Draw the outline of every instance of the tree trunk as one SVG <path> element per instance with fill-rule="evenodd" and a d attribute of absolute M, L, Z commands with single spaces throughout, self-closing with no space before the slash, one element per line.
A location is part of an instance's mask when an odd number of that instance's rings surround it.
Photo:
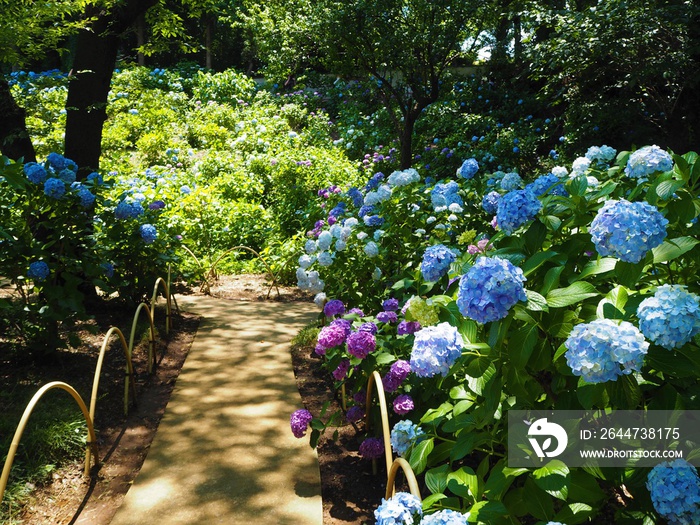
<path fill-rule="evenodd" d="M 211 70 L 212 68 L 212 41 L 213 25 L 213 21 L 211 16 L 207 15 L 205 22 L 205 65 L 206 69 Z"/>
<path fill-rule="evenodd" d="M 76 52 L 73 68 L 73 74 L 68 90 L 65 138 L 65 155 L 77 163 L 80 169 L 79 178 L 83 178 L 92 171 L 98 170 L 101 151 L 102 128 L 106 117 L 107 100 L 112 76 L 115 66 L 120 37 L 139 17 L 155 4 L 157 0 L 128 0 L 109 12 L 100 12 L 91 27 L 81 30 L 78 35 Z"/>
<path fill-rule="evenodd" d="M 19 106 L 17 104 L 12 96 L 9 85 L 5 79 L 4 76 L 0 75 L 0 152 L 13 160 L 17 160 L 23 158 L 25 162 L 36 161 L 35 151 L 26 127 L 25 110 Z"/>
<path fill-rule="evenodd" d="M 410 168 L 413 163 L 412 142 L 414 129 L 417 116 L 413 111 L 409 111 L 405 117 L 399 139 L 400 143 L 400 169 L 403 170 Z"/>

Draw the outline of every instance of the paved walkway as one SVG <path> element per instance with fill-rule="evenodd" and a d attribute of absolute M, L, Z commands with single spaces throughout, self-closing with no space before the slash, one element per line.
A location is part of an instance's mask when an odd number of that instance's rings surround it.
<path fill-rule="evenodd" d="M 294 439 L 289 427 L 289 414 L 302 406 L 292 370 L 288 344 L 300 328 L 313 321 L 317 313 L 312 304 L 232 301 L 202 297 L 177 297 L 180 309 L 201 314 L 203 319 L 143 467 L 113 520 L 111 525 L 207 525 L 211 524 L 322 525 L 322 508 L 319 471 L 316 453 L 308 446 L 308 439 Z"/>

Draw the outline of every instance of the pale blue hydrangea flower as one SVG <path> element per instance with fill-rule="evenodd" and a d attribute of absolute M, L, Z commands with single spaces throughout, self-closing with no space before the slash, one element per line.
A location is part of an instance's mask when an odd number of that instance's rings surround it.
<path fill-rule="evenodd" d="M 333 261 L 333 257 L 328 251 L 324 251 L 317 255 L 317 260 L 320 266 L 325 267 L 332 265 Z"/>
<path fill-rule="evenodd" d="M 363 231 L 359 231 L 356 236 L 358 240 L 363 240 L 367 238 L 369 234 Z"/>
<path fill-rule="evenodd" d="M 458 214 L 463 212 L 463 208 L 457 203 L 451 203 L 447 208 L 449 211 L 455 214 Z"/>
<path fill-rule="evenodd" d="M 324 230 L 319 235 L 317 241 L 318 250 L 324 251 L 329 249 L 333 240 L 333 237 L 330 231 Z"/>
<path fill-rule="evenodd" d="M 579 157 L 575 159 L 572 165 L 572 170 L 570 176 L 572 178 L 585 173 L 589 168 L 591 164 L 591 159 L 584 157 Z"/>
<path fill-rule="evenodd" d="M 352 229 L 354 227 L 359 223 L 358 219 L 354 217 L 351 217 L 344 220 L 343 225 L 344 227 Z"/>
<path fill-rule="evenodd" d="M 334 249 L 339 252 L 341 252 L 345 250 L 347 246 L 347 242 L 342 239 L 338 239 L 340 240 L 337 240 L 334 246 Z"/>
<path fill-rule="evenodd" d="M 625 174 L 632 178 L 643 179 L 656 172 L 663 172 L 670 171 L 673 167 L 673 160 L 670 154 L 655 145 L 650 146 L 646 146 L 632 153 L 629 158 L 625 170 Z"/>
<path fill-rule="evenodd" d="M 647 477 L 646 487 L 649 491 L 654 508 L 658 514 L 664 518 L 671 525 L 697 525 L 700 521 L 700 478 L 695 467 L 683 459 L 677 459 L 671 462 L 664 462 L 657 465 L 650 471 Z"/>
<path fill-rule="evenodd" d="M 48 265 L 43 261 L 35 261 L 29 264 L 29 268 L 27 272 L 27 277 L 36 281 L 44 281 L 49 276 L 50 272 Z"/>
<path fill-rule="evenodd" d="M 44 194 L 49 197 L 56 199 L 61 199 L 65 195 L 66 191 L 66 186 L 63 180 L 53 177 L 47 179 L 44 183 Z"/>
<path fill-rule="evenodd" d="M 478 171 L 479 165 L 476 159 L 471 158 L 465 160 L 461 166 L 457 170 L 456 175 L 461 178 L 465 179 L 469 179 L 473 178 Z"/>
<path fill-rule="evenodd" d="M 564 344 L 568 350 L 565 355 L 568 364 L 576 376 L 580 376 L 589 383 L 600 383 L 610 381 L 614 381 L 621 375 L 640 371 L 649 346 L 642 333 L 633 325 L 626 321 L 616 322 L 609 319 L 597 319 L 591 322 L 577 325 L 573 328 Z"/>
<path fill-rule="evenodd" d="M 506 318 L 511 307 L 519 301 L 527 301 L 524 285 L 525 278 L 521 268 L 514 266 L 510 261 L 496 257 L 480 257 L 468 271 L 461 278 L 458 291 L 457 304 L 461 314 L 482 324 Z"/>
<path fill-rule="evenodd" d="M 483 196 L 481 204 L 482 208 L 486 213 L 491 214 L 495 214 L 497 211 L 499 201 L 501 197 L 500 193 L 496 191 L 491 191 Z"/>
<path fill-rule="evenodd" d="M 333 238 L 337 239 L 341 238 L 342 227 L 339 223 L 335 223 L 330 227 L 329 231 Z"/>
<path fill-rule="evenodd" d="M 464 514 L 450 509 L 444 509 L 426 516 L 421 520 L 420 525 L 467 525 L 467 520 L 469 516 L 469 513 Z"/>
<path fill-rule="evenodd" d="M 392 448 L 396 454 L 403 457 L 408 450 L 413 446 L 420 437 L 426 435 L 420 427 L 409 420 L 403 420 L 396 423 L 391 431 L 390 440 Z"/>
<path fill-rule="evenodd" d="M 424 253 L 420 268 L 423 279 L 429 282 L 437 282 L 442 276 L 446 274 L 450 266 L 456 259 L 454 252 L 447 247 L 441 244 L 437 244 L 427 248 Z"/>
<path fill-rule="evenodd" d="M 654 295 L 643 300 L 637 310 L 637 315 L 640 329 L 647 339 L 669 350 L 682 347 L 700 332 L 700 296 L 687 292 L 687 287 L 680 285 L 663 285 L 658 287 Z"/>
<path fill-rule="evenodd" d="M 430 225 L 431 224 L 435 222 L 437 219 L 435 218 L 437 217 L 431 216 L 426 219 L 426 224 Z"/>
<path fill-rule="evenodd" d="M 515 190 L 503 195 L 499 200 L 496 215 L 498 227 L 508 235 L 510 235 L 518 228 L 534 218 L 542 208 L 542 204 L 538 198 L 529 190 Z"/>
<path fill-rule="evenodd" d="M 461 206 L 464 204 L 462 199 L 458 193 L 459 189 L 459 186 L 454 180 L 447 183 L 437 183 L 431 192 L 431 203 L 435 211 L 447 209 L 448 205 L 455 203 Z"/>
<path fill-rule="evenodd" d="M 373 241 L 368 241 L 364 248 L 365 253 L 368 257 L 372 258 L 376 257 L 379 253 L 379 249 L 377 244 Z"/>
<path fill-rule="evenodd" d="M 510 172 L 505 174 L 502 178 L 500 182 L 500 188 L 505 191 L 511 191 L 516 190 L 522 187 L 523 183 L 522 179 L 517 172 Z"/>
<path fill-rule="evenodd" d="M 378 241 L 384 236 L 385 232 L 386 231 L 379 229 L 381 230 L 376 230 L 373 235 L 373 237 L 374 241 Z"/>
<path fill-rule="evenodd" d="M 648 251 L 660 245 L 663 241 L 667 234 L 666 227 L 668 220 L 664 218 L 657 208 L 645 202 L 632 202 L 622 199 L 607 201 L 597 214 L 591 223 L 589 230 L 594 244 L 598 253 L 603 256 L 612 256 L 626 262 L 637 263 L 643 259 Z"/>
<path fill-rule="evenodd" d="M 525 186 L 525 189 L 530 191 L 537 197 L 547 194 L 565 196 L 568 194 L 561 181 L 557 176 L 551 173 L 549 173 L 539 177 L 533 182 Z"/>
<path fill-rule="evenodd" d="M 306 269 L 310 267 L 313 263 L 315 260 L 315 258 L 311 256 L 307 255 L 303 255 L 299 257 L 298 262 L 298 266 L 301 268 Z"/>
<path fill-rule="evenodd" d="M 382 273 L 381 269 L 377 267 L 375 267 L 372 274 L 372 278 L 374 281 L 378 281 L 381 279 Z"/>
<path fill-rule="evenodd" d="M 568 171 L 565 167 L 559 166 L 552 168 L 551 173 L 559 178 L 564 178 L 568 176 Z"/>
<path fill-rule="evenodd" d="M 327 301 L 327 297 L 325 293 L 321 292 L 315 295 L 313 300 L 316 306 L 322 309 L 323 309 Z"/>
<path fill-rule="evenodd" d="M 310 255 L 314 254 L 318 249 L 318 247 L 317 242 L 311 239 L 310 239 L 305 242 L 305 244 L 304 249 L 307 254 Z"/>
<path fill-rule="evenodd" d="M 414 333 L 414 341 L 410 361 L 410 370 L 420 377 L 432 377 L 440 373 L 444 378 L 448 373 L 450 368 L 461 355 L 463 344 L 462 337 L 456 328 L 448 323 L 444 322 L 434 326 L 428 326 Z"/>
<path fill-rule="evenodd" d="M 409 185 L 409 184 L 420 181 L 420 177 L 417 171 L 413 168 L 411 168 L 401 171 L 395 171 L 389 176 L 387 181 L 390 186 L 397 187 Z"/>
<path fill-rule="evenodd" d="M 419 498 L 409 493 L 403 492 L 399 492 L 387 500 L 383 498 L 379 507 L 373 512 L 376 520 L 376 525 L 416 525 L 420 522 L 415 518 L 422 515 L 422 505 Z"/>
<path fill-rule="evenodd" d="M 611 162 L 615 157 L 617 152 L 614 148 L 604 145 L 599 147 L 597 146 L 592 146 L 586 151 L 585 157 L 592 161 L 605 164 Z"/>

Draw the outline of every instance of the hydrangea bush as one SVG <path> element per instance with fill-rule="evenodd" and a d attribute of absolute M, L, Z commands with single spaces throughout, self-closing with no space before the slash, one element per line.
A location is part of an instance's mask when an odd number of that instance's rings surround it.
<path fill-rule="evenodd" d="M 632 524 L 664 514 L 659 502 L 668 494 L 654 496 L 634 470 L 609 472 L 602 469 L 507 469 L 505 415 L 509 409 L 672 409 L 677 406 L 696 407 L 691 385 L 700 373 L 698 292 L 700 184 L 700 165 L 695 154 L 617 152 L 607 146 L 595 146 L 569 166 L 505 177 L 505 173 L 471 172 L 475 164 L 466 162 L 464 172 L 446 171 L 436 178 L 424 174 L 374 173 L 363 186 L 335 193 L 333 212 L 309 235 L 315 245 L 297 261 L 306 273 L 315 269 L 324 285 L 317 301 L 341 300 L 349 313 L 341 314 L 351 334 L 373 325 L 373 350 L 359 355 L 339 336 L 338 343 L 324 352 L 325 367 L 331 372 L 347 360 L 351 365 L 335 378 L 355 399 L 347 413 L 361 413 L 368 376 L 375 370 L 380 373 L 390 407 L 392 451 L 407 458 L 428 488 L 422 523 L 504 522 L 515 519 L 557 523 L 594 521 L 611 503 L 606 495 L 625 484 L 625 507 L 616 506 L 616 520 Z M 326 267 L 302 257 L 318 253 L 321 236 L 327 231 L 333 239 L 326 248 L 334 260 Z M 565 492 L 552 491 L 547 483 L 564 474 Z M 382 303 L 397 304 L 395 320 L 386 319 Z M 373 448 L 370 434 L 365 447 L 381 455 L 379 447 Z M 365 248 L 370 241 L 378 249 L 372 255 Z M 363 220 L 367 216 L 382 217 L 382 223 Z M 373 411 L 371 429 L 381 428 Z"/>

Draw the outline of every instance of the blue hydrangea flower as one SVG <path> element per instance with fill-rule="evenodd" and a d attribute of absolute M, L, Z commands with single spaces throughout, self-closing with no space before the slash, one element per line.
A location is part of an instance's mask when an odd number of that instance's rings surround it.
<path fill-rule="evenodd" d="M 366 226 L 371 227 L 377 227 L 381 226 L 384 222 L 384 218 L 381 217 L 377 215 L 365 215 L 363 219 L 364 222 Z"/>
<path fill-rule="evenodd" d="M 25 175 L 29 181 L 35 184 L 39 184 L 44 183 L 47 177 L 47 173 L 44 166 L 40 165 L 35 162 L 29 162 L 23 165 L 23 170 Z"/>
<path fill-rule="evenodd" d="M 504 174 L 500 181 L 500 188 L 505 191 L 511 191 L 516 190 L 522 187 L 523 182 L 521 178 L 518 173 L 514 172 L 511 172 Z"/>
<path fill-rule="evenodd" d="M 496 215 L 497 224 L 501 230 L 510 235 L 518 228 L 534 218 L 539 213 L 542 208 L 542 204 L 538 198 L 530 191 L 526 190 L 514 190 L 502 196 L 499 200 Z"/>
<path fill-rule="evenodd" d="M 498 207 L 498 203 L 501 197 L 500 193 L 496 191 L 492 191 L 483 196 L 481 205 L 484 210 L 487 214 L 496 214 Z"/>
<path fill-rule="evenodd" d="M 151 244 L 156 240 L 157 236 L 157 230 L 155 226 L 151 224 L 144 224 L 140 226 L 139 232 L 142 238 L 146 244 Z"/>
<path fill-rule="evenodd" d="M 445 275 L 456 258 L 454 252 L 442 244 L 439 244 L 428 247 L 424 253 L 420 268 L 423 279 L 429 282 L 435 282 Z"/>
<path fill-rule="evenodd" d="M 419 522 L 415 516 L 422 516 L 422 505 L 419 498 L 409 493 L 403 492 L 399 492 L 387 500 L 383 498 L 379 507 L 375 509 L 374 514 L 376 521 L 376 525 L 413 525 Z"/>
<path fill-rule="evenodd" d="M 687 291 L 686 287 L 681 285 L 663 285 L 658 287 L 654 295 L 645 299 L 638 307 L 637 314 L 640 329 L 647 339 L 669 350 L 682 347 L 700 332 L 700 297 Z"/>
<path fill-rule="evenodd" d="M 81 206 L 85 208 L 90 208 L 94 203 L 96 198 L 94 194 L 86 187 L 81 184 L 77 189 L 77 194 L 81 202 Z"/>
<path fill-rule="evenodd" d="M 27 277 L 34 280 L 39 281 L 44 281 L 49 275 L 50 271 L 48 265 L 43 261 L 35 261 L 29 264 L 29 268 L 27 272 Z"/>
<path fill-rule="evenodd" d="M 69 185 L 76 181 L 76 173 L 69 169 L 65 169 L 58 172 L 57 178 L 61 179 L 65 183 Z"/>
<path fill-rule="evenodd" d="M 464 514 L 450 509 L 444 509 L 426 516 L 421 520 L 420 525 L 467 525 L 467 520 L 469 516 L 469 513 Z"/>
<path fill-rule="evenodd" d="M 322 251 L 322 252 L 318 254 L 317 259 L 319 265 L 323 267 L 327 267 L 333 264 L 333 258 L 330 252 L 326 251 Z"/>
<path fill-rule="evenodd" d="M 392 448 L 396 454 L 403 456 L 413 445 L 420 437 L 425 435 L 424 431 L 410 420 L 403 420 L 396 423 L 391 431 L 390 440 Z"/>
<path fill-rule="evenodd" d="M 66 160 L 64 156 L 54 152 L 53 152 L 48 155 L 46 159 L 50 166 L 55 172 L 59 172 L 67 167 Z"/>
<path fill-rule="evenodd" d="M 105 277 L 110 278 L 114 276 L 114 267 L 112 263 L 106 262 L 100 265 L 100 266 L 103 270 Z"/>
<path fill-rule="evenodd" d="M 364 248 L 364 251 L 367 256 L 371 258 L 375 257 L 378 255 L 379 251 L 377 244 L 373 241 L 368 241 Z"/>
<path fill-rule="evenodd" d="M 433 207 L 436 211 L 448 208 L 450 204 L 456 203 L 462 207 L 464 204 L 462 199 L 458 194 L 459 186 L 455 181 L 451 181 L 445 184 L 441 183 L 436 184 L 431 193 L 431 202 Z"/>
<path fill-rule="evenodd" d="M 362 206 L 364 202 L 364 196 L 358 188 L 352 187 L 347 192 L 347 196 L 352 200 L 354 207 L 358 208 Z"/>
<path fill-rule="evenodd" d="M 48 179 L 44 182 L 44 194 L 49 197 L 56 199 L 61 199 L 65 195 L 66 191 L 66 187 L 64 182 L 60 179 L 52 177 Z"/>
<path fill-rule="evenodd" d="M 589 383 L 600 383 L 610 381 L 614 381 L 621 375 L 640 371 L 649 346 L 642 333 L 631 323 L 624 321 L 618 323 L 609 319 L 597 319 L 591 322 L 577 325 L 573 328 L 564 344 L 568 350 L 565 355 L 568 364 L 576 376 L 580 376 Z"/>
<path fill-rule="evenodd" d="M 458 292 L 457 304 L 461 314 L 480 323 L 492 322 L 507 317 L 509 309 L 518 302 L 527 300 L 525 289 L 523 284 L 526 280 L 521 269 L 513 265 L 510 261 L 496 257 L 480 257 L 461 279 Z"/>
<path fill-rule="evenodd" d="M 533 182 L 525 186 L 525 189 L 530 191 L 537 197 L 547 194 L 565 196 L 568 194 L 563 185 L 559 177 L 551 173 L 549 173 L 539 177 Z"/>
<path fill-rule="evenodd" d="M 458 177 L 465 179 L 469 179 L 473 178 L 478 171 L 479 165 L 476 159 L 471 158 L 465 160 L 462 165 L 458 168 L 456 173 Z"/>
<path fill-rule="evenodd" d="M 444 378 L 448 373 L 450 368 L 461 355 L 463 344 L 462 337 L 456 328 L 448 323 L 444 322 L 434 326 L 427 326 L 414 334 L 414 341 L 410 361 L 410 370 L 420 377 L 432 377 L 440 373 Z"/>
<path fill-rule="evenodd" d="M 91 182 L 96 185 L 102 185 L 104 182 L 102 177 L 99 173 L 95 172 L 91 173 L 87 176 L 87 181 Z"/>
<path fill-rule="evenodd" d="M 380 183 L 384 178 L 384 174 L 380 172 L 376 172 L 370 179 L 367 183 L 365 189 L 367 191 L 375 190 L 379 185 Z"/>
<path fill-rule="evenodd" d="M 650 146 L 646 146 L 632 153 L 629 158 L 625 170 L 625 174 L 632 178 L 643 179 L 656 172 L 663 172 L 670 171 L 673 167 L 673 160 L 670 154 L 655 145 Z"/>
<path fill-rule="evenodd" d="M 632 202 L 622 199 L 618 201 L 610 200 L 600 209 L 590 225 L 590 232 L 597 251 L 602 256 L 610 255 L 626 262 L 637 263 L 642 260 L 649 251 L 662 243 L 667 234 L 666 227 L 668 220 L 664 218 L 657 208 L 645 202 Z"/>
<path fill-rule="evenodd" d="M 115 217 L 118 219 L 124 219 L 135 218 L 139 216 L 144 213 L 144 209 L 140 202 L 136 201 L 132 199 L 124 199 L 116 206 L 115 211 Z"/>
<path fill-rule="evenodd" d="M 374 206 L 370 205 L 363 205 L 360 209 L 358 213 L 359 218 L 363 218 L 368 215 L 372 214 L 374 210 Z"/>
<path fill-rule="evenodd" d="M 305 244 L 304 249 L 307 254 L 310 255 L 314 254 L 318 249 L 318 247 L 317 242 L 311 239 L 310 239 L 305 242 Z"/>
<path fill-rule="evenodd" d="M 700 478 L 695 467 L 683 459 L 677 459 L 671 462 L 664 462 L 657 465 L 650 471 L 647 477 L 646 487 L 649 491 L 654 508 L 658 514 L 664 518 L 671 525 L 694 525 L 700 523 Z"/>
<path fill-rule="evenodd" d="M 389 176 L 387 181 L 390 186 L 397 187 L 409 185 L 409 184 L 420 181 L 420 177 L 417 171 L 413 168 L 411 168 L 401 171 L 395 171 Z"/>

